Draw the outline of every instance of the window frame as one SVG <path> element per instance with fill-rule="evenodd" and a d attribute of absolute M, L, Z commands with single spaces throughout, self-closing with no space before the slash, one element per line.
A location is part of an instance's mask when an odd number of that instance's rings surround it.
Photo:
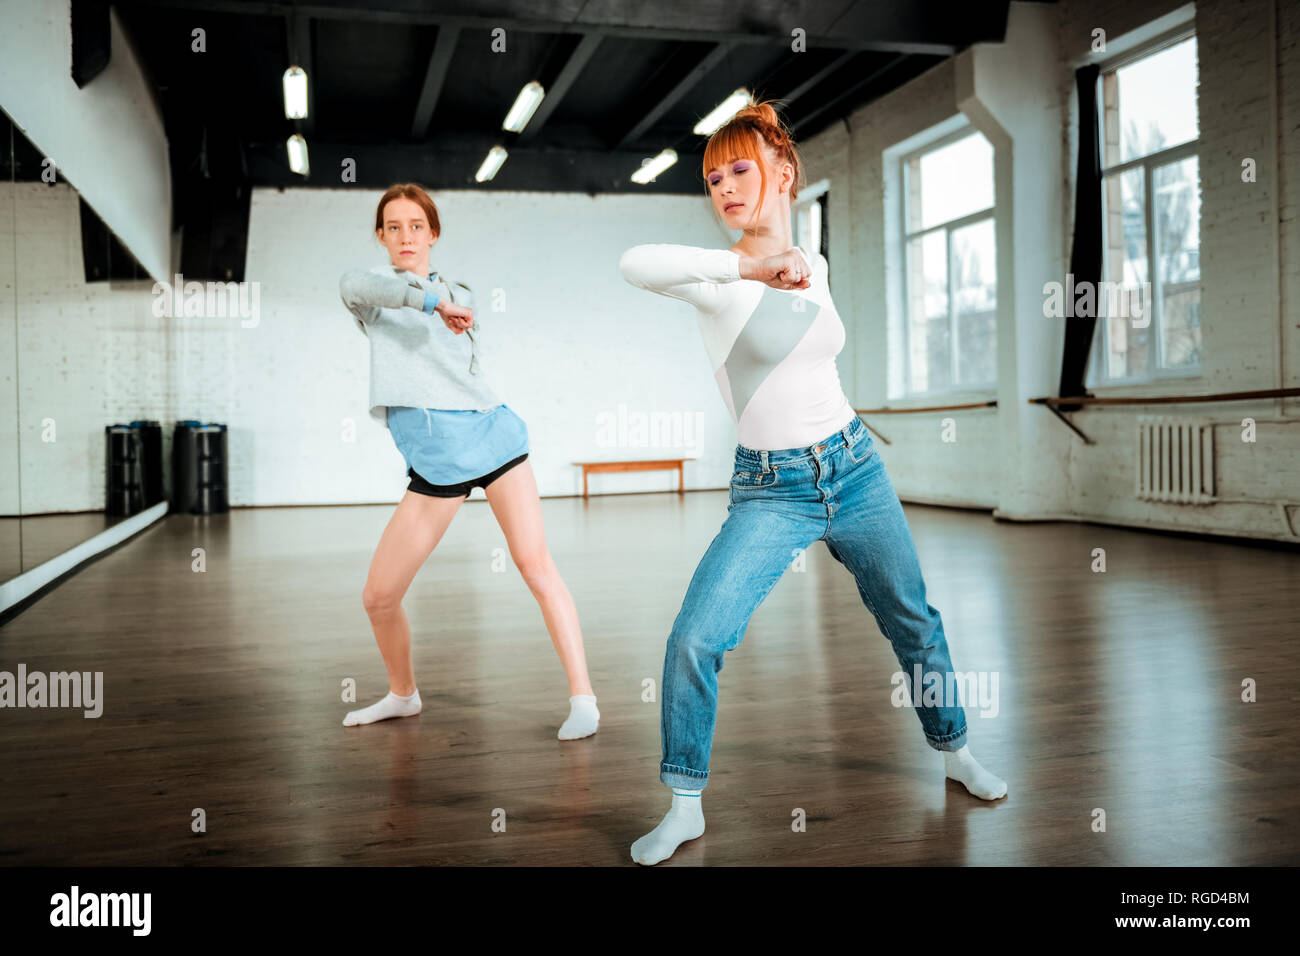
<path fill-rule="evenodd" d="M 799 196 L 791 206 L 792 220 L 792 232 L 794 243 L 797 247 L 799 240 L 801 217 L 814 205 L 822 206 L 830 184 L 829 179 L 823 179 L 802 189 Z M 818 248 L 811 250 L 815 253 L 825 255 L 827 250 L 820 248 L 821 235 L 824 231 L 824 220 L 820 221 L 817 240 Z"/>
<path fill-rule="evenodd" d="M 984 382 L 959 382 L 957 373 L 960 354 L 960 338 L 953 309 L 953 231 L 987 221 L 993 224 L 995 257 L 1000 253 L 997 242 L 998 193 L 996 187 L 996 147 L 973 123 L 967 123 L 897 157 L 899 192 L 899 235 L 902 243 L 899 252 L 902 281 L 902 323 L 903 399 L 937 397 L 996 390 L 998 386 L 996 362 L 993 378 Z M 983 209 L 912 232 L 908 231 L 908 198 L 910 194 L 910 165 L 913 160 L 975 135 L 983 136 L 992 153 L 993 203 Z M 949 334 L 952 345 L 950 352 L 949 385 L 942 388 L 916 389 L 912 380 L 911 343 L 911 274 L 913 241 L 941 229 L 945 230 L 946 293 Z M 995 269 L 995 296 L 999 303 L 1002 291 L 998 286 Z"/>
<path fill-rule="evenodd" d="M 1102 215 L 1103 275 L 1109 246 L 1108 221 L 1105 205 L 1106 183 L 1109 178 L 1139 168 L 1143 170 L 1143 209 L 1147 279 L 1151 285 L 1149 334 L 1152 338 L 1147 350 L 1146 368 L 1136 376 L 1112 377 L 1108 370 L 1110 327 L 1106 317 L 1098 316 L 1099 335 L 1094 333 L 1086 389 L 1148 385 L 1168 380 L 1197 378 L 1203 376 L 1204 362 L 1184 367 L 1162 368 L 1164 346 L 1163 321 L 1163 291 L 1157 276 L 1159 248 L 1154 221 L 1154 180 L 1157 170 L 1191 157 L 1197 157 L 1197 188 L 1202 184 L 1200 164 L 1201 124 L 1199 95 L 1200 43 L 1194 21 L 1187 21 L 1123 52 L 1096 62 L 1099 68 L 1096 84 L 1096 123 L 1101 167 L 1099 173 L 1103 206 Z M 1192 38 L 1197 40 L 1197 88 L 1193 92 L 1196 98 L 1198 137 L 1142 156 L 1106 167 L 1106 115 L 1104 83 L 1108 75 Z M 1201 233 L 1201 216 L 1198 210 L 1197 221 L 1198 241 Z M 1198 288 L 1203 289 L 1203 276 L 1195 281 Z"/>

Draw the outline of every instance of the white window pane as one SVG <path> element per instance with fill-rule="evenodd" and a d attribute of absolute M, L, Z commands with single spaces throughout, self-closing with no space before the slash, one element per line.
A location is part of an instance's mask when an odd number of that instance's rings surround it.
<path fill-rule="evenodd" d="M 980 132 L 966 137 L 924 154 L 913 161 L 909 173 L 909 232 L 923 229 L 991 207 L 994 201 L 993 166 L 993 152 L 991 144 Z"/>
<path fill-rule="evenodd" d="M 815 254 L 822 252 L 820 245 L 822 227 L 821 220 L 822 209 L 819 202 L 814 201 L 798 208 L 796 212 L 796 244 Z"/>
<path fill-rule="evenodd" d="M 1159 267 L 1158 278 L 1162 283 L 1200 280 L 1199 257 L 1199 229 L 1200 205 L 1198 157 L 1192 156 L 1181 161 L 1153 168 L 1154 209 Z"/>
<path fill-rule="evenodd" d="M 1153 213 L 1155 217 L 1156 252 L 1161 344 L 1161 365 L 1167 368 L 1199 366 L 1201 341 L 1200 316 L 1199 220 L 1200 208 L 1198 159 L 1194 156 L 1153 169 Z"/>
<path fill-rule="evenodd" d="M 1117 379 L 1146 376 L 1148 353 L 1151 328 L 1135 328 L 1132 318 L 1120 315 L 1110 315 L 1101 320 L 1106 323 L 1108 344 L 1107 373 L 1110 378 Z"/>
<path fill-rule="evenodd" d="M 1119 157 L 1108 156 L 1108 165 L 1138 158 L 1168 147 L 1196 139 L 1198 135 L 1197 94 L 1198 71 L 1196 37 L 1191 37 L 1115 71 L 1117 89 Z"/>
<path fill-rule="evenodd" d="M 947 277 L 947 237 L 944 229 L 936 231 L 908 242 L 908 357 L 911 391 L 921 392 L 946 387 L 951 381 L 950 364 Z"/>
<path fill-rule="evenodd" d="M 1140 293 L 1143 309 L 1151 309 L 1149 297 L 1141 291 L 1148 277 L 1144 192 L 1144 170 L 1136 168 L 1106 177 L 1103 182 L 1103 281 L 1121 286 L 1126 296 Z M 1106 319 L 1106 344 L 1105 369 L 1107 378 L 1121 379 L 1145 375 L 1147 371 L 1147 351 L 1151 330 L 1133 328 L 1129 317 L 1113 316 Z"/>
<path fill-rule="evenodd" d="M 1169 368 L 1194 368 L 1200 366 L 1201 340 L 1200 301 L 1199 284 L 1194 287 L 1176 290 L 1167 289 L 1162 300 L 1161 317 L 1161 329 L 1163 366 Z"/>
<path fill-rule="evenodd" d="M 994 221 L 989 219 L 952 232 L 952 283 L 953 315 L 956 338 L 957 384 L 965 386 L 985 385 L 996 381 L 996 262 Z"/>

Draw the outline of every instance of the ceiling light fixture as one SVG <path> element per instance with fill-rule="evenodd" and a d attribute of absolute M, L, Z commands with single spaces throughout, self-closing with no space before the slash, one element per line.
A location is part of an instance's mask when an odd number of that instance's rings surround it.
<path fill-rule="evenodd" d="M 646 163 L 631 176 L 632 181 L 642 184 L 650 182 L 665 170 L 677 162 L 677 153 L 671 149 L 665 149 L 655 157 Z"/>
<path fill-rule="evenodd" d="M 543 87 L 536 81 L 530 81 L 521 90 L 508 113 L 502 126 L 503 130 L 517 133 L 523 130 L 527 123 L 531 118 L 545 95 Z"/>
<path fill-rule="evenodd" d="M 710 135 L 735 115 L 738 111 L 751 102 L 751 95 L 747 88 L 743 87 L 737 89 L 693 127 L 693 132 L 700 135 Z"/>
<path fill-rule="evenodd" d="M 296 133 L 287 138 L 286 144 L 289 165 L 292 171 L 304 176 L 309 175 L 308 148 L 305 140 L 300 134 Z"/>
<path fill-rule="evenodd" d="M 308 112 L 307 97 L 307 74 L 301 67 L 291 66 L 283 73 L 283 85 L 285 116 L 290 119 L 301 119 L 306 117 Z"/>
<path fill-rule="evenodd" d="M 482 182 L 493 179 L 505 161 L 508 155 L 507 151 L 502 146 L 493 146 L 475 175 L 476 182 Z"/>

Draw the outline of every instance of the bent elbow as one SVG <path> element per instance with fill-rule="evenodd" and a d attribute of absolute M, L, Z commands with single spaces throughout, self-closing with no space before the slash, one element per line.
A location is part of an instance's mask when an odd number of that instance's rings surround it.
<path fill-rule="evenodd" d="M 339 282 L 339 291 L 340 297 L 346 306 L 351 310 L 356 303 L 357 299 L 356 293 L 357 281 L 355 272 L 349 271 L 341 275 Z"/>
<path fill-rule="evenodd" d="M 341 300 L 345 307 L 352 315 L 361 331 L 365 332 L 367 327 L 374 319 L 374 310 L 365 303 L 364 289 L 365 273 L 353 271 L 342 274 L 339 283 L 339 292 Z"/>
<path fill-rule="evenodd" d="M 647 283 L 645 275 L 644 262 L 644 246 L 636 246 L 628 249 L 621 255 L 619 262 L 619 271 L 623 279 L 630 284 L 644 289 Z"/>

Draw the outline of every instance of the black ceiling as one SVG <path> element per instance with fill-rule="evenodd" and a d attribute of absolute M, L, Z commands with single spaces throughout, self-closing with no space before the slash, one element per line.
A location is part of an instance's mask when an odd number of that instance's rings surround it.
<path fill-rule="evenodd" d="M 121 0 L 116 5 L 162 104 L 177 191 L 196 179 L 238 180 L 255 185 L 341 186 L 341 160 L 357 160 L 357 184 L 376 188 L 411 179 L 433 189 L 466 188 L 586 192 L 702 192 L 699 162 L 705 140 L 690 128 L 738 86 L 787 102 L 783 114 L 801 141 L 972 43 L 1003 39 L 1008 0 L 652 0 L 565 0 L 549 3 L 520 0 L 314 0 L 305 3 L 240 0 Z M 280 75 L 293 62 L 306 68 L 310 82 L 310 117 L 300 122 L 284 119 Z M 543 84 L 547 97 L 522 134 L 505 133 L 499 127 L 520 89 L 531 79 Z M 643 161 L 668 146 L 678 151 L 678 163 L 644 187 L 628 179 Z M 306 179 L 289 171 L 284 140 L 297 129 L 310 147 L 311 176 Z M 506 146 L 510 156 L 493 181 L 477 184 L 473 176 L 493 144 Z M 805 30 L 807 52 L 793 52 L 791 30 Z M 191 52 L 193 29 L 206 33 L 206 53 Z M 504 29 L 506 52 L 492 51 L 493 30 Z"/>

